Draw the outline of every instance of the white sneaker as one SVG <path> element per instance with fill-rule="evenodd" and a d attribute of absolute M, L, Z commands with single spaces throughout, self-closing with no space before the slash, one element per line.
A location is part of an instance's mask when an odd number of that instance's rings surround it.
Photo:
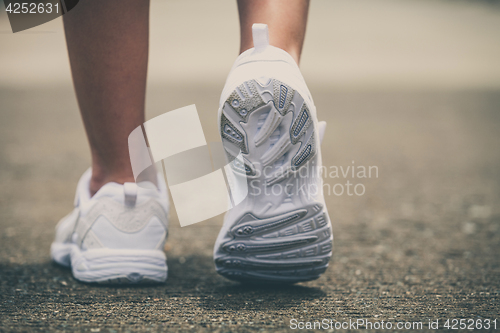
<path fill-rule="evenodd" d="M 168 200 L 166 188 L 160 183 L 160 191 L 150 182 L 141 183 L 141 188 L 134 183 L 126 183 L 122 185 L 115 183 L 107 183 L 91 198 L 89 192 L 89 183 L 91 176 L 90 168 L 80 179 L 77 189 L 74 210 L 57 224 L 55 240 L 51 246 L 51 256 L 54 261 L 65 266 L 71 266 L 74 277 L 78 280 L 85 282 L 112 283 L 133 283 L 164 282 L 167 277 L 166 257 L 163 250 L 168 228 Z"/>
<path fill-rule="evenodd" d="M 264 281 L 292 283 L 316 279 L 325 271 L 332 253 L 332 236 L 331 225 L 322 193 L 320 139 L 323 135 L 326 123 L 318 123 L 314 104 L 300 71 L 292 57 L 285 51 L 269 45 L 267 25 L 253 24 L 253 38 L 255 47 L 241 54 L 233 65 L 221 97 L 219 109 L 219 125 L 224 147 L 230 159 L 242 151 L 245 165 L 239 169 L 246 173 L 249 193 L 245 200 L 227 213 L 214 250 L 214 258 L 217 272 L 228 278 L 242 281 Z"/>

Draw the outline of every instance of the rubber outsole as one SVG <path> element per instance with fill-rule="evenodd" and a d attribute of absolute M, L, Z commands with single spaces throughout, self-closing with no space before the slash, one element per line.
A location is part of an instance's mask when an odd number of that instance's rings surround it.
<path fill-rule="evenodd" d="M 241 282 L 264 283 L 294 283 L 317 279 L 327 268 L 332 252 L 333 238 L 329 216 L 323 204 L 318 202 L 310 202 L 273 216 L 260 216 L 252 211 L 240 214 L 236 220 L 224 222 L 231 224 L 222 239 L 216 246 L 214 253 L 215 266 L 218 273 L 227 278 Z M 265 187 L 269 187 L 288 179 L 317 154 L 315 126 L 308 107 L 299 93 L 284 83 L 274 79 L 247 81 L 240 85 L 229 95 L 222 108 L 220 126 L 223 142 L 230 159 L 241 150 L 245 162 L 244 171 L 249 178 L 256 177 L 256 165 L 273 167 L 279 165 L 279 170 L 264 179 Z M 268 205 L 272 198 L 260 199 L 258 207 Z M 252 135 L 246 134 L 250 130 Z"/>
<path fill-rule="evenodd" d="M 77 280 L 87 283 L 110 284 L 153 284 L 165 282 L 168 273 L 165 254 L 160 250 L 133 250 L 111 249 L 98 249 L 82 251 L 74 244 L 63 244 L 53 243 L 51 247 L 51 254 L 54 261 L 66 267 L 71 267 L 73 275 Z"/>

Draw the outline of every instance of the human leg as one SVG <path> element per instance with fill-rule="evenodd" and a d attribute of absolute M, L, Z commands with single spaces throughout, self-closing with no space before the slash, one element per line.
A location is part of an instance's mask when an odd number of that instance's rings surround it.
<path fill-rule="evenodd" d="M 268 25 L 269 30 L 270 44 L 286 51 L 299 63 L 305 35 L 309 4 L 309 0 L 238 0 L 238 7 L 240 23 L 240 53 L 241 53 L 253 47 L 252 32 L 252 25 L 255 23 L 263 23 Z"/>
<path fill-rule="evenodd" d="M 144 111 L 148 53 L 149 17 L 149 0 L 88 0 L 82 2 L 69 13 L 63 16 L 69 56 L 77 98 L 88 139 L 92 158 L 92 176 L 90 182 L 90 190 L 92 196 L 105 184 L 111 182 L 121 183 L 134 181 L 129 156 L 127 138 L 131 131 L 144 122 Z"/>

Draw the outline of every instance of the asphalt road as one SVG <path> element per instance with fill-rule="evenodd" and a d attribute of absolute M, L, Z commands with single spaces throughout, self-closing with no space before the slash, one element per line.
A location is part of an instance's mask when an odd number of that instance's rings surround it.
<path fill-rule="evenodd" d="M 374 323 L 422 322 L 426 331 L 429 319 L 443 327 L 447 319 L 473 319 L 475 323 L 496 318 L 500 330 L 500 120 L 500 7 L 491 1 L 358 0 L 354 1 L 312 0 L 301 67 L 317 105 L 320 119 L 328 122 L 323 148 L 323 161 L 329 172 L 325 180 L 326 199 L 334 230 L 334 252 L 329 269 L 319 280 L 292 286 L 245 286 L 217 276 L 212 261 L 212 249 L 223 217 L 181 228 L 173 209 L 167 247 L 169 278 L 165 284 L 145 287 L 103 287 L 79 283 L 73 279 L 69 270 L 51 264 L 49 250 L 57 221 L 71 210 L 76 183 L 89 164 L 89 152 L 72 88 L 61 20 L 55 20 L 26 32 L 12 34 L 4 11 L 0 14 L 0 331 L 68 331 L 105 332 L 150 330 L 208 332 L 260 331 L 269 332 L 291 331 L 290 321 L 352 320 L 366 319 Z M 219 95 L 239 45 L 236 2 L 224 1 L 197 2 L 152 0 L 150 54 L 147 108 L 149 117 L 196 103 L 208 141 L 217 141 L 216 116 Z M 360 178 L 341 171 L 354 166 L 376 169 L 371 178 Z M 360 191 L 364 188 L 363 195 L 347 195 L 347 180 Z"/>
<path fill-rule="evenodd" d="M 289 330 L 291 318 L 303 321 L 366 319 L 373 321 L 398 322 L 439 320 L 440 325 L 453 318 L 494 319 L 499 316 L 500 270 L 500 149 L 500 95 L 497 91 L 418 92 L 337 92 L 324 86 L 311 86 L 321 118 L 329 123 L 322 151 L 326 167 L 373 166 L 378 167 L 378 178 L 328 177 L 324 181 L 331 186 L 344 183 L 363 184 L 365 192 L 362 196 L 330 193 L 326 198 L 334 229 L 334 253 L 329 269 L 319 280 L 292 286 L 246 286 L 226 280 L 215 273 L 211 253 L 223 217 L 181 228 L 173 211 L 167 247 L 169 278 L 164 285 L 141 287 L 105 287 L 83 284 L 73 280 L 70 271 L 51 264 L 49 252 L 56 222 L 71 209 L 76 182 L 89 163 L 86 141 L 71 87 L 18 89 L 4 88 L 0 89 L 0 306 L 0 331 L 61 331 L 68 330 L 100 332 L 158 330 L 162 329 L 200 332 L 261 331 L 277 332 Z M 212 85 L 151 87 L 147 106 L 152 116 L 196 102 L 208 141 L 216 139 L 216 106 L 223 81 Z"/>

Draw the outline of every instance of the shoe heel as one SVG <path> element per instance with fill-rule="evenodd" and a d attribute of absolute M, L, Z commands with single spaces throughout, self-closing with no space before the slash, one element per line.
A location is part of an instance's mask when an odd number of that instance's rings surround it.
<path fill-rule="evenodd" d="M 166 257 L 163 251 L 159 250 L 132 250 L 110 249 L 95 249 L 82 252 L 79 248 L 75 247 L 71 253 L 71 264 L 74 277 L 83 282 L 107 284 L 136 284 L 159 283 L 164 282 L 167 277 L 167 272 Z"/>

